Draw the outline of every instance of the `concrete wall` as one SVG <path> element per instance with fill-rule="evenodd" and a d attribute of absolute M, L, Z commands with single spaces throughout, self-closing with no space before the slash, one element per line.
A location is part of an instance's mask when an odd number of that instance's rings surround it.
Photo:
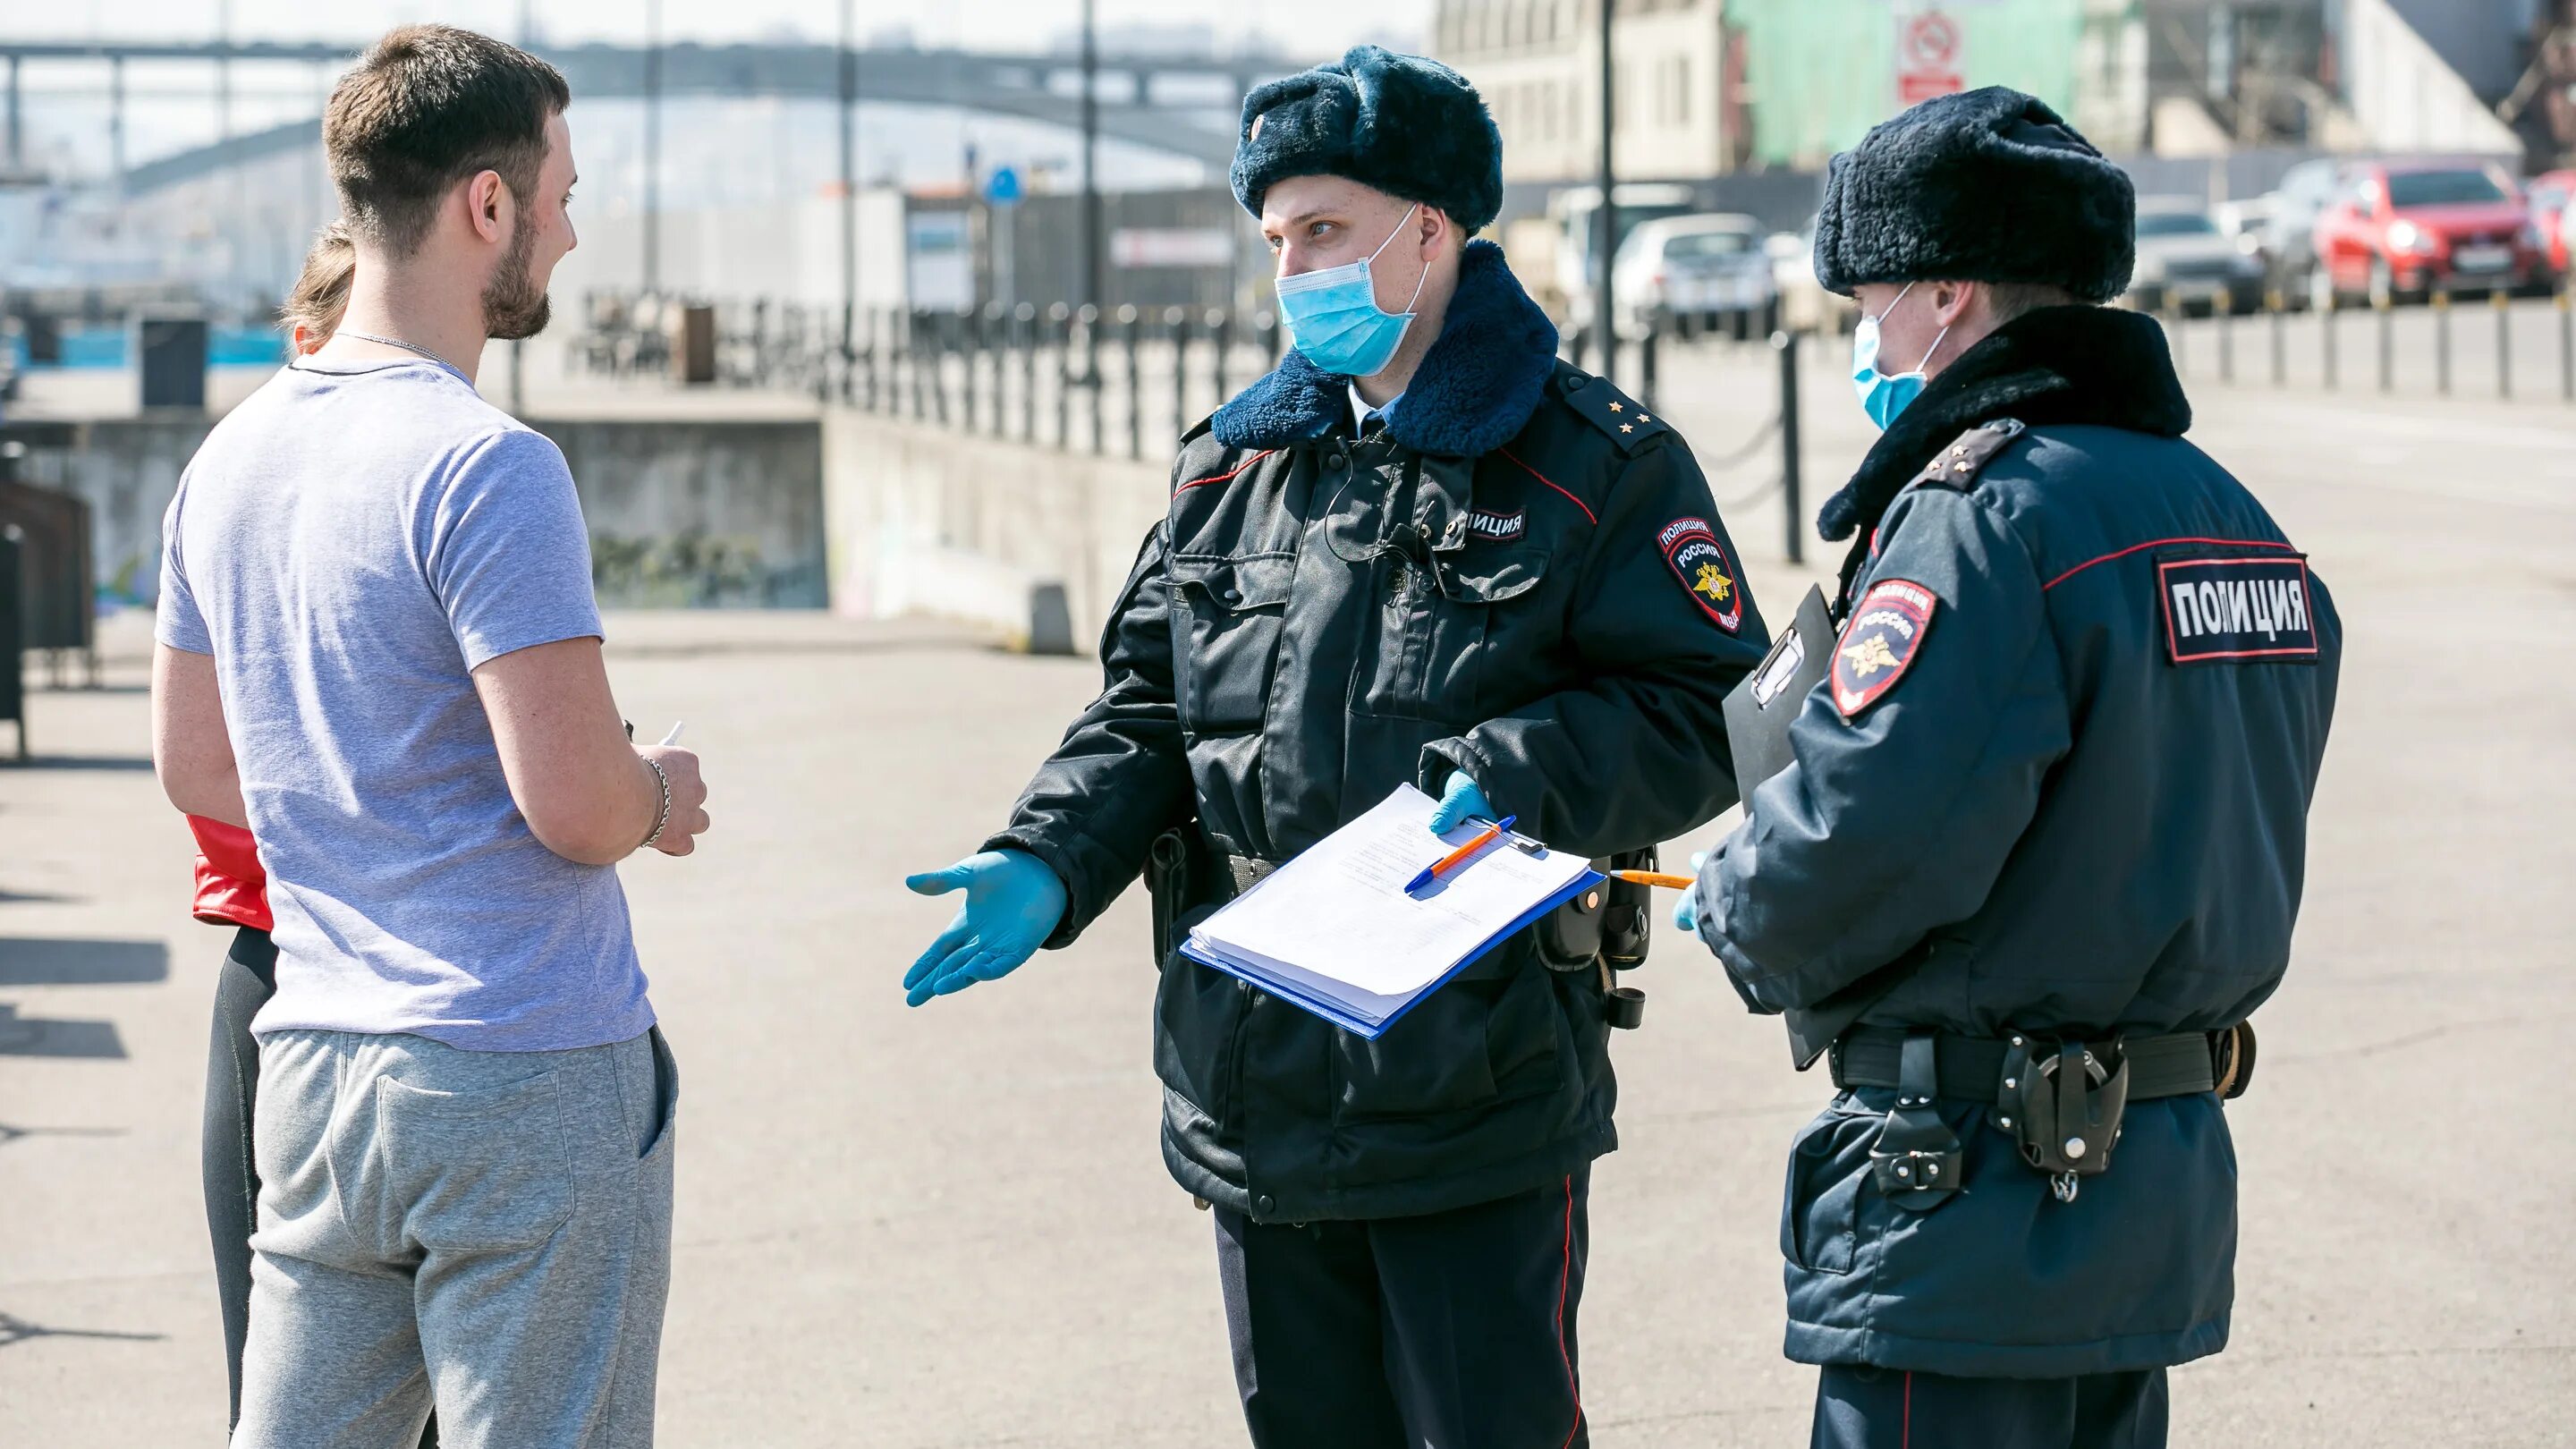
<path fill-rule="evenodd" d="M 530 422 L 562 447 L 579 489 L 591 536 L 594 578 L 602 604 L 615 607 L 824 607 L 828 601 L 825 565 L 821 427 L 816 420 L 642 420 L 631 418 L 572 421 L 537 418 Z"/>
<path fill-rule="evenodd" d="M 834 611 L 855 617 L 931 614 L 985 624 L 1017 638 L 1029 627 L 1031 591 L 1046 583 L 1062 584 L 1076 652 L 1089 652 L 1148 529 L 1166 512 L 1169 465 L 1072 454 L 967 437 L 928 426 L 838 409 L 824 423 L 832 596 Z"/>
<path fill-rule="evenodd" d="M 532 422 L 567 453 L 592 533 L 594 576 L 604 606 L 821 607 L 827 604 L 820 424 L 814 419 L 701 421 L 632 419 Z M 61 487 L 88 499 L 94 510 L 94 556 L 102 596 L 115 602 L 148 603 L 156 597 L 160 526 L 181 472 L 213 424 L 207 417 L 105 419 L 74 425 L 72 448 L 32 450 L 28 468 L 31 481 Z"/>

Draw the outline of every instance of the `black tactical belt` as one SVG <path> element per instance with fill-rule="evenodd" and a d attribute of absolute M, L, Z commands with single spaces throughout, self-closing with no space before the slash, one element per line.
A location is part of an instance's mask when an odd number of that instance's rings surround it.
<path fill-rule="evenodd" d="M 2214 1058 L 2227 1034 L 2194 1032 L 2123 1041 L 2120 1048 L 2129 1068 L 2126 1098 L 2132 1101 L 2212 1092 L 2219 1086 Z M 1939 1097 L 1996 1103 L 2006 1060 L 2020 1042 L 2013 1038 L 1983 1038 L 1937 1033 L 1936 1092 Z M 1899 1087 L 1905 1030 L 1860 1026 L 1845 1034 L 1830 1051 L 1831 1075 L 1836 1087 Z"/>

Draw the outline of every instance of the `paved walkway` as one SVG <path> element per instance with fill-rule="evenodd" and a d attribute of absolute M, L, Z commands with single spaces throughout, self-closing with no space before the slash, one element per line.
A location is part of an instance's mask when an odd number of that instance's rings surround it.
<path fill-rule="evenodd" d="M 694 860 L 644 859 L 624 872 L 656 997 L 685 1071 L 677 1263 L 662 1372 L 663 1442 L 681 1446 L 1204 1446 L 1240 1443 L 1205 1218 L 1164 1175 L 1155 1150 L 1143 901 L 1127 899 L 1077 947 L 918 1013 L 903 1008 L 896 978 L 950 908 L 904 895 L 899 876 L 971 849 L 1098 679 L 1091 663 L 1018 659 L 933 628 L 861 627 L 811 615 L 619 616 L 611 663 L 622 706 L 650 732 L 684 715 L 714 783 L 718 831 Z M 2320 798 L 2299 963 L 2263 1018 L 2261 1082 L 2232 1112 L 2245 1179 L 2236 1346 L 2176 1376 L 2176 1442 L 2303 1446 L 2562 1445 L 2575 1410 L 2575 1116 L 2560 1064 L 2576 1010 L 2576 937 L 2563 910 L 2576 696 L 2560 658 L 2576 629 L 2576 429 L 2542 408 L 2347 404 L 2235 394 L 2209 397 L 2197 437 L 2262 489 L 2338 591 L 2352 638 L 2339 726 Z M 0 772 L 0 1443 L 108 1448 L 217 1445 L 225 1395 L 195 1166 L 210 971 L 225 938 L 183 918 L 187 841 L 148 773 L 141 619 L 111 628 L 111 689 L 33 697 L 41 769 Z M 1783 1145 L 1827 1089 L 1789 1072 L 1777 1024 L 1748 1018 L 1703 953 L 1666 933 L 1641 980 L 1653 999 L 1647 1030 L 1620 1039 L 1624 1148 L 1598 1172 L 1584 1395 L 1607 1448 L 1801 1444 L 1811 1376 L 1780 1359 L 1776 1214 Z M 1676 371 L 1666 399 L 1712 457 L 1750 426 L 1728 402 L 1760 376 Z M 1730 515 L 1774 611 L 1794 600 L 1768 503 Z M 1831 391 L 1809 403 L 1816 475 L 1839 478 L 1866 436 Z"/>

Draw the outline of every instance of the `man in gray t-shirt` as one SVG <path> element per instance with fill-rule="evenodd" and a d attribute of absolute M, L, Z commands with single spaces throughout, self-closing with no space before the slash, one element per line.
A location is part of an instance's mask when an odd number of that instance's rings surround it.
<path fill-rule="evenodd" d="M 563 79 L 541 60 L 467 31 L 415 25 L 380 39 L 332 93 L 323 138 L 358 253 L 346 314 L 330 343 L 277 376 L 218 425 L 186 470 L 165 522 L 154 697 L 156 767 L 175 805 L 252 830 L 269 878 L 278 989 L 253 1023 L 261 1060 L 253 1131 L 260 1186 L 237 1443 L 271 1449 L 413 1443 L 434 1403 L 443 1437 L 460 1443 L 647 1445 L 667 1271 L 677 1070 L 647 1001 L 615 862 L 645 846 L 684 856 L 708 824 L 696 759 L 685 749 L 630 746 L 606 681 L 584 529 L 571 477 L 555 445 L 482 401 L 472 379 L 487 338 L 527 336 L 545 323 L 545 279 L 575 239 L 565 209 L 573 177 Z"/>
<path fill-rule="evenodd" d="M 566 858 L 541 843 L 514 802 L 472 671 L 521 649 L 602 636 L 574 485 L 556 445 L 485 403 L 457 370 L 427 357 L 333 361 L 324 354 L 285 369 L 217 425 L 186 471 L 167 516 L 158 638 L 173 648 L 214 657 L 250 827 L 270 878 L 278 989 L 252 1025 L 259 1036 L 289 1028 L 415 1034 L 469 1050 L 542 1051 L 624 1042 L 654 1025 L 615 868 Z"/>

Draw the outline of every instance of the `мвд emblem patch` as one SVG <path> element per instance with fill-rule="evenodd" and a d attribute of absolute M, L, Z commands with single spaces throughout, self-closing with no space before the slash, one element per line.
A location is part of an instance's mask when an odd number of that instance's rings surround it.
<path fill-rule="evenodd" d="M 1938 600 L 1930 589 L 1910 581 L 1890 578 L 1874 584 L 1857 605 L 1837 644 L 1830 676 L 1835 705 L 1848 720 L 1889 692 L 1916 656 Z"/>
<path fill-rule="evenodd" d="M 1703 519 L 1692 517 L 1675 520 L 1659 532 L 1658 545 L 1692 600 L 1721 628 L 1730 634 L 1738 633 L 1743 619 L 1743 591 L 1739 576 L 1710 525 Z"/>

